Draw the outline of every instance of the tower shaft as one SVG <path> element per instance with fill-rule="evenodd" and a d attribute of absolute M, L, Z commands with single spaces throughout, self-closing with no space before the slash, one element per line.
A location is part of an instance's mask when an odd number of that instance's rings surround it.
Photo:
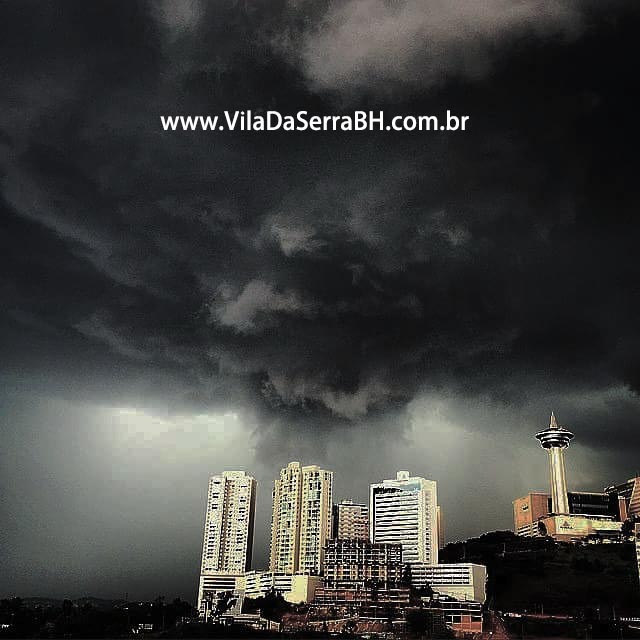
<path fill-rule="evenodd" d="M 539 440 L 542 447 L 548 451 L 549 455 L 550 479 L 550 485 L 552 501 L 552 513 L 558 515 L 569 515 L 569 506 L 564 459 L 564 452 L 575 435 L 563 427 L 558 425 L 554 414 L 552 412 L 549 427 L 537 433 L 535 437 Z"/>
<path fill-rule="evenodd" d="M 560 447 L 552 447 L 548 449 L 550 470 L 550 481 L 552 505 L 552 514 L 564 515 L 569 514 L 569 507 L 566 478 L 564 459 L 564 449 Z"/>

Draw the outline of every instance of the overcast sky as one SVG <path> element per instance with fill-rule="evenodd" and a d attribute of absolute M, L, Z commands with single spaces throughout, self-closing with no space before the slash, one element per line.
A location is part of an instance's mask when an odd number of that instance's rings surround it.
<path fill-rule="evenodd" d="M 0 596 L 195 597 L 207 476 L 225 469 L 245 469 L 259 480 L 254 567 L 266 566 L 272 481 L 290 459 L 334 470 L 336 498 L 366 499 L 368 486 L 403 469 L 436 480 L 449 541 L 512 525 L 511 499 L 547 485 L 546 456 L 532 437 L 552 411 L 577 435 L 567 455 L 570 489 L 599 489 L 637 473 L 640 406 L 640 281 L 638 199 L 637 41 L 640 11 L 633 2 L 526 0 L 245 0 L 141 2 L 0 3 L 0 267 L 2 351 L 0 355 Z M 389 114 L 442 114 L 446 109 L 471 117 L 465 133 L 163 133 L 159 115 L 215 114 L 227 108 L 335 114 L 359 108 L 382 110 Z"/>

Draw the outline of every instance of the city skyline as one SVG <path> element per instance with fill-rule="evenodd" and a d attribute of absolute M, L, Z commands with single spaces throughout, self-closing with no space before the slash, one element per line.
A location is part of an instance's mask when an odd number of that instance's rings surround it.
<path fill-rule="evenodd" d="M 565 462 L 569 494 L 622 484 L 637 474 L 640 393 L 638 180 L 636 175 L 637 115 L 630 89 L 635 76 L 640 5 L 629 0 L 560 2 L 342 0 L 338 2 L 162 0 L 0 2 L 0 221 L 0 487 L 0 590 L 3 594 L 155 598 L 161 591 L 191 599 L 198 579 L 207 480 L 212 473 L 245 469 L 256 480 L 255 565 L 268 566 L 272 480 L 292 459 L 333 471 L 332 498 L 369 503 L 369 485 L 403 470 L 437 481 L 447 541 L 512 527 L 512 499 L 548 487 L 548 465 L 534 435 L 552 408 L 577 434 Z M 161 117 L 271 111 L 330 118 L 364 109 L 409 119 L 452 113 L 466 118 L 464 130 L 400 131 L 166 131 Z"/>
<path fill-rule="evenodd" d="M 251 564 L 252 556 L 246 558 L 247 569 L 278 574 L 295 574 L 320 575 L 323 560 L 317 549 L 323 549 L 329 539 L 361 540 L 377 543 L 403 543 L 402 563 L 426 566 L 438 564 L 438 550 L 447 543 L 441 539 L 441 507 L 438 503 L 436 481 L 414 476 L 407 470 L 398 471 L 395 478 L 371 483 L 369 487 L 369 504 L 343 498 L 338 501 L 333 499 L 333 472 L 314 465 L 305 465 L 293 460 L 280 470 L 280 475 L 273 481 L 270 549 L 268 565 Z M 549 472 L 550 484 L 546 492 L 535 491 L 514 501 L 514 532 L 519 535 L 532 536 L 540 535 L 535 521 L 542 516 L 563 514 L 571 520 L 571 514 L 623 521 L 637 508 L 638 477 L 603 488 L 602 493 L 569 492 L 564 465 L 564 459 L 551 450 L 549 458 Z M 544 448 L 565 447 L 575 435 L 559 424 L 552 410 L 549 426 L 534 435 Z M 212 485 L 220 483 L 226 476 L 245 478 L 246 471 L 226 471 L 219 475 L 212 476 L 209 483 L 202 562 L 204 566 L 208 538 L 207 525 L 209 521 Z M 320 559 L 318 563 L 302 560 L 309 552 L 301 548 L 301 539 L 315 537 L 313 553 Z M 316 526 L 304 532 L 302 526 L 303 514 L 312 508 L 316 511 Z M 612 513 L 604 501 L 593 503 L 593 499 L 606 496 L 609 491 L 615 491 L 616 512 Z M 427 542 L 404 535 L 405 527 L 428 533 Z M 519 514 L 521 504 L 530 520 L 519 522 Z M 217 566 L 221 573 L 240 576 L 241 570 L 232 571 Z M 249 475 L 251 481 L 255 508 L 256 481 Z M 558 478 L 561 478 L 560 497 L 554 496 L 554 491 L 558 492 Z M 415 501 L 415 491 L 424 498 Z M 559 511 L 557 504 L 566 505 Z M 466 517 L 474 520 L 473 512 Z M 392 518 L 385 516 L 387 510 Z"/>
<path fill-rule="evenodd" d="M 413 475 L 407 469 L 397 471 L 394 478 L 370 483 L 369 504 L 333 499 L 334 473 L 329 470 L 292 460 L 273 481 L 269 567 L 252 564 L 250 556 L 246 556 L 246 539 L 240 549 L 244 568 L 219 561 L 208 578 L 201 576 L 198 595 L 198 608 L 203 619 L 209 618 L 203 603 L 204 587 L 213 599 L 216 592 L 231 591 L 256 598 L 275 588 L 290 602 L 314 602 L 320 607 L 361 597 L 376 579 L 392 598 L 400 598 L 409 581 L 414 587 L 437 586 L 447 595 L 484 603 L 486 596 L 487 566 L 470 563 L 441 563 L 438 555 L 445 542 L 440 538 L 442 518 L 436 481 Z M 559 424 L 552 410 L 548 426 L 535 432 L 534 437 L 548 453 L 549 483 L 546 493 L 532 492 L 513 501 L 513 533 L 528 538 L 547 537 L 564 543 L 620 542 L 627 517 L 636 510 L 639 477 L 605 487 L 601 492 L 569 491 L 563 453 L 576 434 Z M 224 488 L 224 478 L 245 479 L 245 472 L 231 471 L 210 479 L 205 522 L 202 566 L 223 557 L 221 553 L 211 554 L 220 547 L 219 537 L 211 541 L 211 512 L 219 530 L 224 528 L 219 496 L 225 496 L 224 514 L 235 512 L 230 506 L 237 494 Z M 474 521 L 476 513 L 467 513 L 465 517 Z"/>
<path fill-rule="evenodd" d="M 258 567 L 253 563 L 253 540 L 257 482 L 245 470 L 228 470 L 210 475 L 205 510 L 201 564 L 201 577 L 198 602 L 202 599 L 202 578 L 206 573 L 240 575 L 249 570 L 267 570 L 274 573 L 320 575 L 323 563 L 323 549 L 329 539 L 364 540 L 380 544 L 389 543 L 401 544 L 409 553 L 401 557 L 404 563 L 438 564 L 437 553 L 441 545 L 439 519 L 440 506 L 437 502 L 435 481 L 413 476 L 406 470 L 398 471 L 395 479 L 370 484 L 370 511 L 367 505 L 344 499 L 338 502 L 332 500 L 333 472 L 314 465 L 304 465 L 292 460 L 273 482 L 270 550 L 268 566 Z M 413 539 L 404 532 L 406 524 L 428 534 L 428 540 Z M 393 492 L 398 498 L 390 504 L 377 502 L 379 492 Z M 311 511 L 315 512 L 316 525 L 312 527 L 302 521 L 311 517 Z M 390 520 L 385 514 L 389 509 L 402 512 Z M 310 549 L 302 542 L 307 538 L 316 538 Z M 347 509 L 345 521 L 340 522 L 340 507 Z M 355 507 L 360 509 L 356 512 L 348 512 Z M 373 515 L 369 524 L 368 512 Z M 364 512 L 365 522 L 360 521 Z"/>
<path fill-rule="evenodd" d="M 253 491 L 257 504 L 257 510 L 268 514 L 268 518 L 257 519 L 252 568 L 269 569 L 269 543 L 270 537 L 267 533 L 270 529 L 272 510 L 272 490 L 274 469 L 270 467 L 263 468 L 262 474 L 253 473 L 251 465 L 240 472 L 262 477 L 256 481 Z M 513 497 L 511 487 L 507 489 L 502 516 L 502 527 L 479 527 L 471 523 L 465 534 L 460 536 L 449 536 L 448 542 L 475 536 L 494 529 L 510 530 L 514 527 L 510 512 L 510 502 Z M 353 489 L 353 484 L 346 483 L 347 474 L 337 474 L 337 483 L 341 488 L 340 492 L 334 496 L 334 503 L 344 500 L 362 501 L 361 495 L 369 497 L 371 484 L 375 477 L 363 476 L 364 489 L 359 491 Z M 532 439 L 535 428 L 521 444 L 524 450 L 532 454 L 533 467 L 537 470 L 538 483 L 537 488 L 548 491 L 548 467 L 537 454 L 540 450 Z M 207 502 L 205 493 L 200 492 L 203 502 L 197 504 L 193 514 L 194 518 L 191 523 L 192 539 L 197 542 L 191 552 L 191 561 L 195 560 L 195 567 L 199 564 L 202 547 L 202 526 L 197 523 L 202 521 L 202 508 Z M 189 599 L 193 598 L 193 586 L 188 580 L 197 580 L 197 570 L 192 566 L 184 573 L 189 576 L 180 592 L 181 596 Z M 130 589 L 132 582 L 118 584 L 112 589 L 101 594 L 106 597 L 123 592 L 135 593 L 135 582 L 133 583 L 134 589 Z M 586 453 L 578 448 L 573 451 L 568 466 L 579 475 L 581 454 Z M 450 518 L 455 522 L 460 513 L 455 509 L 449 510 L 445 507 L 445 518 Z M 597 480 L 587 486 L 600 492 L 603 488 L 602 483 Z M 229 468 L 213 475 L 223 475 L 227 472 L 234 472 L 238 470 Z M 614 483 L 623 483 L 627 480 L 616 476 Z M 202 488 L 201 484 L 196 488 L 196 495 Z M 61 594 L 69 593 L 64 586 Z M 210 478 L 212 472 L 208 471 L 205 477 Z M 180 550 L 178 549 L 175 557 L 180 557 Z M 379 477 L 395 474 L 383 473 Z M 158 576 L 157 580 L 164 580 L 164 576 Z M 471 520 L 465 516 L 465 520 L 468 524 Z M 405 462 L 407 452 L 403 451 Z M 443 493 L 447 493 L 445 484 Z M 594 452 L 588 452 L 589 457 Z M 405 467 L 410 465 L 395 465 Z M 519 480 L 525 480 L 522 475 Z M 526 459 L 526 452 L 522 460 Z M 572 481 L 568 486 L 572 488 Z"/>

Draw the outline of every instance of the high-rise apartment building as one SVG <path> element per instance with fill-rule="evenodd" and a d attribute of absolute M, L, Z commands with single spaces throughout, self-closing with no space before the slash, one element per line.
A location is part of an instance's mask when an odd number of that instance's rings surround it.
<path fill-rule="evenodd" d="M 337 539 L 354 540 L 369 540 L 369 527 L 368 506 L 364 504 L 355 503 L 350 500 L 343 500 L 342 502 L 333 505 L 333 518 L 332 537 Z"/>
<path fill-rule="evenodd" d="M 209 481 L 205 518 L 201 567 L 198 597 L 198 608 L 202 610 L 203 598 L 207 592 L 214 592 L 221 589 L 220 585 L 231 584 L 232 577 L 243 574 L 251 565 L 256 493 L 256 480 L 242 471 L 226 471 L 219 475 L 212 476 Z"/>
<path fill-rule="evenodd" d="M 438 564 L 438 546 L 437 497 L 436 482 L 420 477 L 411 477 L 408 471 L 399 471 L 394 479 L 371 485 L 370 490 L 370 540 L 375 543 L 402 543 L 403 555 L 403 562 L 408 563 Z"/>
<path fill-rule="evenodd" d="M 331 537 L 331 516 L 333 472 L 321 469 L 317 466 L 301 466 L 299 462 L 291 462 L 287 467 L 281 470 L 279 478 L 274 482 L 270 567 L 274 573 L 320 575 L 322 569 L 325 542 Z"/>

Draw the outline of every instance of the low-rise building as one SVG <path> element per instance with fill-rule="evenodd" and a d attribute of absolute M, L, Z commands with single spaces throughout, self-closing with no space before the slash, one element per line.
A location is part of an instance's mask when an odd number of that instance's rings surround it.
<path fill-rule="evenodd" d="M 268 571 L 252 571 L 237 579 L 236 588 L 244 593 L 245 597 L 255 599 L 266 596 L 272 590 L 281 595 L 289 602 L 296 603 L 303 603 L 313 600 L 316 588 L 321 584 L 321 578 L 317 576 L 311 576 L 304 574 L 287 574 Z"/>
<path fill-rule="evenodd" d="M 605 517 L 570 515 L 553 515 L 541 519 L 539 526 L 541 535 L 547 535 L 559 541 L 570 542 L 582 540 L 586 538 L 611 539 L 619 539 L 621 533 L 622 523 Z"/>
<path fill-rule="evenodd" d="M 292 575 L 267 571 L 251 571 L 244 574 L 244 576 L 238 580 L 238 588 L 244 591 L 245 596 L 249 598 L 256 599 L 264 596 L 272 590 L 282 595 L 291 590 Z"/>
<path fill-rule="evenodd" d="M 539 492 L 532 492 L 513 501 L 514 531 L 517 535 L 538 537 L 548 535 L 559 540 L 571 540 L 597 534 L 603 536 L 616 535 L 620 530 L 620 522 L 626 518 L 621 517 L 625 508 L 624 503 L 611 487 L 609 492 L 567 492 L 569 510 L 568 514 L 552 514 L 551 494 Z"/>
<path fill-rule="evenodd" d="M 199 615 L 203 620 L 208 620 L 215 609 L 217 601 L 221 594 L 230 592 L 236 595 L 239 593 L 238 588 L 238 583 L 244 579 L 242 575 L 209 572 L 205 574 L 201 574 L 199 587 L 198 608 Z"/>
<path fill-rule="evenodd" d="M 456 635 L 461 635 L 482 633 L 483 627 L 483 610 L 482 603 L 471 601 L 462 601 L 447 595 L 436 594 L 432 597 L 423 599 L 424 604 L 426 609 L 434 611 L 441 611 L 446 625 L 453 630 Z"/>
<path fill-rule="evenodd" d="M 436 592 L 464 601 L 473 601 L 484 603 L 486 599 L 487 568 L 483 565 L 472 563 L 449 563 L 436 565 L 418 564 L 411 565 L 411 583 L 413 587 L 418 588 L 430 587 Z"/>

